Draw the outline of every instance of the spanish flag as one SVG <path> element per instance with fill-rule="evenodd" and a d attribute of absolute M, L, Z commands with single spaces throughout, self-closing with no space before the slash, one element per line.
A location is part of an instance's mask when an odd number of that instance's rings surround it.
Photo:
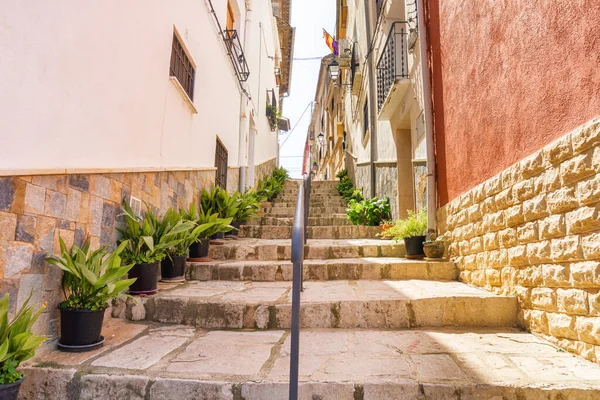
<path fill-rule="evenodd" d="M 337 56 L 338 54 L 338 44 L 336 40 L 329 34 L 323 28 L 323 32 L 326 44 L 332 52 L 333 53 Z"/>

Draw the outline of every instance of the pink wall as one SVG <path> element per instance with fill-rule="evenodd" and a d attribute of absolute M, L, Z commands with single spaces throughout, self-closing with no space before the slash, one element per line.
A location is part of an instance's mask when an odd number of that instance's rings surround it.
<path fill-rule="evenodd" d="M 596 0 L 508 0 L 486 1 L 429 0 L 430 32 L 439 195 L 442 205 L 571 130 L 600 114 L 600 2 Z"/>

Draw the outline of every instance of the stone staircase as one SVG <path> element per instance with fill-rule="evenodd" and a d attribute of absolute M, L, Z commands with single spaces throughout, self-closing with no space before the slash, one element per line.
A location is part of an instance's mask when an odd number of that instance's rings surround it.
<path fill-rule="evenodd" d="M 313 182 L 309 223 L 309 241 L 305 248 L 304 285 L 301 308 L 300 367 L 300 399 L 596 399 L 600 398 L 600 367 L 561 351 L 530 334 L 518 330 L 518 305 L 515 297 L 501 296 L 457 282 L 457 271 L 454 263 L 405 260 L 403 246 L 375 238 L 377 228 L 348 226 L 334 182 Z M 287 382 L 289 378 L 291 295 L 290 231 L 299 183 L 290 181 L 281 195 L 265 211 L 265 216 L 251 221 L 241 229 L 241 238 L 210 249 L 211 262 L 188 264 L 186 284 L 161 284 L 158 295 L 118 301 L 107 318 L 105 347 L 94 352 L 78 354 L 57 353 L 51 344 L 28 366 L 22 399 L 230 399 L 234 400 L 287 399 Z"/>

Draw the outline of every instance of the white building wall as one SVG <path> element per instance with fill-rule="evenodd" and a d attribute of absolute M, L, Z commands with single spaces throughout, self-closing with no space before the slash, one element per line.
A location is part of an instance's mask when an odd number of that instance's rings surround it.
<path fill-rule="evenodd" d="M 3 5 L 3 17 L 0 22 L 0 118 L 2 122 L 0 156 L 0 170 L 5 174 L 37 171 L 46 172 L 84 169 L 88 170 L 187 169 L 213 168 L 216 137 L 220 138 L 229 151 L 229 166 L 238 166 L 240 103 L 240 91 L 238 82 L 205 0 L 89 1 L 63 0 L 59 2 L 11 1 Z M 196 66 L 194 101 L 195 113 L 168 75 L 174 28 L 178 31 Z M 271 1 L 255 1 L 254 25 L 262 22 L 269 54 L 273 55 L 279 44 L 272 27 Z M 250 50 L 247 54 L 252 79 L 274 87 L 274 59 L 263 58 L 260 70 L 255 56 Z M 273 145 L 260 145 L 258 160 L 276 157 L 276 135 L 265 129 L 264 104 L 256 116 L 259 133 L 272 138 Z M 227 0 L 211 0 L 223 29 L 225 29 Z M 239 15 L 235 26 L 243 35 L 245 15 L 244 1 L 236 0 Z M 250 42 L 258 43 L 256 35 Z"/>

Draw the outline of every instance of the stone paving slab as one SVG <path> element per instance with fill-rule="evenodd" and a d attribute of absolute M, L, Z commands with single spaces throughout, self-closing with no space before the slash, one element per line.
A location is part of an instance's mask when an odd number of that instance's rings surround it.
<path fill-rule="evenodd" d="M 399 280 L 410 279 L 437 280 L 457 280 L 458 270 L 453 262 L 435 262 L 382 257 L 367 257 L 365 258 L 355 258 L 320 260 L 309 259 L 304 262 L 303 274 L 305 280 L 351 280 L 368 279 L 372 280 L 389 279 Z M 278 281 L 292 281 L 292 263 L 288 261 L 222 261 L 201 262 L 187 262 L 187 279 L 200 281 L 219 280 Z"/>
<path fill-rule="evenodd" d="M 307 230 L 309 239 L 353 239 L 376 238 L 380 231 L 379 226 L 367 226 L 345 225 L 343 226 L 309 226 Z M 292 226 L 264 225 L 243 225 L 240 230 L 239 235 L 241 237 L 268 239 L 275 239 L 284 238 L 291 239 L 292 230 Z"/>
<path fill-rule="evenodd" d="M 600 398 L 600 366 L 567 353 L 530 334 L 513 329 L 505 329 L 498 332 L 484 329 L 347 330 L 338 329 L 301 330 L 300 345 L 300 390 L 302 399 L 368 400 L 399 399 L 510 399 L 551 399 L 588 400 Z M 120 345 L 96 354 L 76 366 L 58 361 L 50 364 L 36 357 L 28 365 L 20 399 L 148 399 L 152 400 L 223 399 L 235 400 L 266 399 L 287 399 L 290 343 L 289 331 L 209 331 L 182 326 L 162 330 L 153 324 L 134 324 L 116 321 L 124 332 L 134 326 L 143 326 L 142 333 L 135 335 Z M 161 342 L 154 346 L 148 345 L 159 338 L 181 338 L 166 349 Z M 139 350 L 144 348 L 145 357 L 141 363 Z M 62 360 L 50 353 L 51 359 Z M 108 368 L 106 360 L 112 360 Z"/>
<path fill-rule="evenodd" d="M 308 281 L 304 283 L 300 315 L 301 326 L 308 328 L 401 328 L 446 326 L 503 327 L 517 325 L 517 297 L 499 295 L 457 282 L 426 281 L 420 280 L 393 281 L 383 280 L 338 280 L 334 281 Z M 190 281 L 162 291 L 158 294 L 141 298 L 136 301 L 122 299 L 114 305 L 112 315 L 134 320 L 148 320 L 169 324 L 186 324 L 209 329 L 281 329 L 289 328 L 291 324 L 291 282 L 215 281 Z"/>
<path fill-rule="evenodd" d="M 333 259 L 367 257 L 404 257 L 405 253 L 404 244 L 387 240 L 373 239 L 309 239 L 305 249 L 305 259 Z M 227 241 L 222 245 L 210 247 L 209 256 L 215 260 L 259 260 L 270 261 L 291 259 L 291 241 L 287 239 L 272 239 L 240 238 L 239 240 Z"/>

